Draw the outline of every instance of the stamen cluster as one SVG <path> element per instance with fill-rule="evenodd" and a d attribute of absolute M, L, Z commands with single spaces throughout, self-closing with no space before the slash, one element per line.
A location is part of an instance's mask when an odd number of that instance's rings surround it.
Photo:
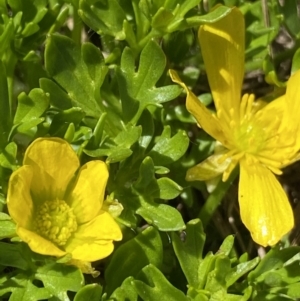
<path fill-rule="evenodd" d="M 56 245 L 61 246 L 65 245 L 68 239 L 69 239 L 73 232 L 77 230 L 77 225 L 76 218 L 73 212 L 73 209 L 69 207 L 65 201 L 56 199 L 51 201 L 45 201 L 38 209 L 36 214 L 35 225 L 36 230 L 40 235 L 56 244 Z"/>

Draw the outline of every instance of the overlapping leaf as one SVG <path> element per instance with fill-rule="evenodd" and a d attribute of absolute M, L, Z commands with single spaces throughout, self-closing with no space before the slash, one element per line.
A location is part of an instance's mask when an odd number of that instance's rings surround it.
<path fill-rule="evenodd" d="M 175 98 L 181 91 L 180 87 L 173 85 L 169 85 L 157 88 L 156 84 L 162 75 L 166 65 L 166 59 L 162 50 L 155 42 L 150 41 L 144 48 L 141 54 L 139 62 L 138 70 L 136 71 L 135 59 L 133 53 L 129 48 L 125 48 L 122 55 L 120 68 L 117 69 L 118 82 L 121 96 L 124 119 L 133 122 L 137 122 L 145 108 L 152 105 L 155 106 L 161 106 L 161 104 Z"/>

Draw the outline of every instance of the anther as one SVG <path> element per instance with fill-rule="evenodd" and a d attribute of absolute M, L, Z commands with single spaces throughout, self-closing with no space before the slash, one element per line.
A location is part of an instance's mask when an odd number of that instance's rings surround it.
<path fill-rule="evenodd" d="M 41 205 L 36 214 L 35 221 L 35 226 L 37 233 L 59 246 L 65 245 L 67 241 L 72 234 L 77 228 L 76 218 L 73 212 L 73 209 L 70 208 L 65 201 L 61 200 L 55 200 L 51 201 L 46 201 Z"/>

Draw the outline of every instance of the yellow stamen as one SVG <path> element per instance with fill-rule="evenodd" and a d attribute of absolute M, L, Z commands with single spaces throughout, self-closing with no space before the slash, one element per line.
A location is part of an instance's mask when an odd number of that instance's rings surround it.
<path fill-rule="evenodd" d="M 40 235 L 56 244 L 56 245 L 61 246 L 65 245 L 67 241 L 73 233 L 77 228 L 77 221 L 72 209 L 68 206 L 66 202 L 62 200 L 45 201 L 38 209 L 36 214 L 35 225 L 35 229 Z"/>

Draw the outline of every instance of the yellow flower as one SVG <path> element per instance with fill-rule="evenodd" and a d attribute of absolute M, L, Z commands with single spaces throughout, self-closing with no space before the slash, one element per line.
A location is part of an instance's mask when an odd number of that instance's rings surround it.
<path fill-rule="evenodd" d="M 24 157 L 23 166 L 14 172 L 9 181 L 7 204 L 10 215 L 17 225 L 17 233 L 22 240 L 27 243 L 32 250 L 37 253 L 59 257 L 70 253 L 74 262 L 92 262 L 108 256 L 114 249 L 113 241 L 118 241 L 122 239 L 122 234 L 118 225 L 110 214 L 102 209 L 106 184 L 109 174 L 105 163 L 97 160 L 88 162 L 79 169 L 80 165 L 78 157 L 67 142 L 58 138 L 38 138 L 28 148 Z"/>
<path fill-rule="evenodd" d="M 300 146 L 299 124 L 300 108 L 300 70 L 291 76 L 287 84 L 286 94 L 268 104 L 263 104 L 255 101 L 254 96 L 246 94 L 241 97 L 241 93 L 244 71 L 244 38 L 245 32 L 243 15 L 237 8 L 233 8 L 228 15 L 214 23 L 201 26 L 198 35 L 206 70 L 216 109 L 216 114 L 211 113 L 185 85 L 174 71 L 170 71 L 173 81 L 181 85 L 187 92 L 186 106 L 188 110 L 196 119 L 199 125 L 222 145 L 215 153 L 203 162 L 188 170 L 186 177 L 188 181 L 204 181 L 212 179 L 223 173 L 222 180 L 226 181 L 235 167 L 239 164 L 240 168 L 239 195 L 239 202 L 242 221 L 250 231 L 254 241 L 264 246 L 273 245 L 279 241 L 284 234 L 291 230 L 294 224 L 293 213 L 286 194 L 274 174 L 278 175 L 282 173 L 281 169 L 299 159 L 298 153 Z"/>

